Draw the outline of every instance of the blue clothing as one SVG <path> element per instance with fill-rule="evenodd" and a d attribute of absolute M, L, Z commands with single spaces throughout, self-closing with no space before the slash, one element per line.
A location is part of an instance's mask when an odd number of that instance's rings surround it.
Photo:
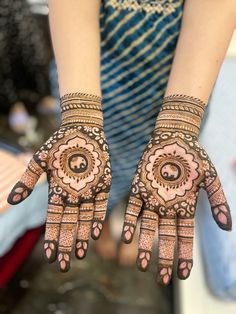
<path fill-rule="evenodd" d="M 113 174 L 112 186 L 109 207 L 113 208 L 119 201 L 128 195 L 131 182 L 138 162 L 153 130 L 167 83 L 180 28 L 183 6 L 183 0 L 106 0 L 102 2 L 100 23 L 101 27 L 101 79 L 104 114 L 104 124 L 106 136 L 109 144 Z"/>

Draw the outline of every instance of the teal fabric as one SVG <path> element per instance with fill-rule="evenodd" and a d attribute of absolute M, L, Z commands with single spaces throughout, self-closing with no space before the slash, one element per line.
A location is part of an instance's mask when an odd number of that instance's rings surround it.
<path fill-rule="evenodd" d="M 157 0 L 153 1 L 141 0 L 106 0 L 102 2 L 100 23 L 101 27 L 101 75 L 105 128 L 106 135 L 109 143 L 113 173 L 112 187 L 109 207 L 113 208 L 120 200 L 127 197 L 132 178 L 137 164 L 153 130 L 166 86 L 179 33 L 184 1 Z M 159 12 L 154 8 L 158 5 L 165 8 L 170 3 L 176 8 L 171 12 Z M 148 3 L 152 3 L 153 8 L 150 12 L 146 10 Z M 139 6 L 138 10 L 133 8 L 134 3 Z M 130 4 L 126 9 L 123 4 Z"/>

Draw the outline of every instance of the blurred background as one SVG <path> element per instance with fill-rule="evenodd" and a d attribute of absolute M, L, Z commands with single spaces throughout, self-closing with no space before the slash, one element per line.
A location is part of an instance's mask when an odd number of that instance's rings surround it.
<path fill-rule="evenodd" d="M 159 286 L 156 282 L 156 262 L 155 257 L 148 273 L 140 273 L 135 266 L 126 267 L 128 263 L 104 259 L 99 252 L 99 246 L 95 247 L 92 242 L 87 258 L 81 261 L 73 260 L 70 272 L 65 274 L 59 273 L 54 265 L 48 265 L 44 260 L 42 254 L 43 233 L 47 206 L 47 185 L 43 177 L 32 194 L 23 204 L 12 207 L 5 201 L 10 189 L 22 173 L 33 151 L 40 147 L 59 125 L 60 117 L 56 69 L 49 35 L 47 1 L 39 0 L 0 0 L 0 186 L 1 190 L 0 199 L 0 313 L 23 314 L 33 313 L 38 314 L 110 313 L 115 314 L 137 313 L 155 314 L 196 314 L 218 314 L 225 310 L 229 314 L 236 313 L 236 232 L 224 233 L 217 228 L 211 218 L 209 205 L 204 193 L 200 194 L 194 252 L 194 266 L 190 278 L 183 282 L 174 278 L 168 287 Z M 231 206 L 234 222 L 236 218 L 236 133 L 235 125 L 236 107 L 236 32 L 212 94 L 206 122 L 201 135 L 201 142 L 209 153 L 219 172 L 227 198 Z M 113 235 L 119 245 L 123 214 L 125 206 L 122 202 L 113 213 L 111 220 Z"/>

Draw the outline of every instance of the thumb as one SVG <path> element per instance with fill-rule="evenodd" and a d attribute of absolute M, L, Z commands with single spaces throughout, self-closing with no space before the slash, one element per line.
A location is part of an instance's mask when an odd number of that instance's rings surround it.
<path fill-rule="evenodd" d="M 34 156 L 30 161 L 26 170 L 23 174 L 21 178 L 15 185 L 8 196 L 8 200 L 7 198 L 8 203 L 13 205 L 17 204 L 21 202 L 29 196 L 34 188 L 34 187 L 42 173 L 44 172 L 44 170 L 36 161 Z"/>
<path fill-rule="evenodd" d="M 211 164 L 210 175 L 205 178 L 205 187 L 211 207 L 213 217 L 216 222 L 221 229 L 228 231 L 232 230 L 232 220 L 229 206 L 226 199 L 220 180 L 214 167 Z"/>

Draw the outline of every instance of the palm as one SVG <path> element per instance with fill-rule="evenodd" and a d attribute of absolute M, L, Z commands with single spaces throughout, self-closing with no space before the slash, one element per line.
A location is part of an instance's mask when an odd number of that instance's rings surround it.
<path fill-rule="evenodd" d="M 69 270 L 69 257 L 73 244 L 74 238 L 76 238 L 76 256 L 81 259 L 86 255 L 91 229 L 93 238 L 97 239 L 100 235 L 102 224 L 105 218 L 108 195 L 110 189 L 111 177 L 111 170 L 109 158 L 108 147 L 102 129 L 97 127 L 74 125 L 60 128 L 41 148 L 34 156 L 21 180 L 16 184 L 8 198 L 9 202 L 13 204 L 19 203 L 29 195 L 32 191 L 36 182 L 43 171 L 47 172 L 49 184 L 49 203 L 44 246 L 47 259 L 51 262 L 58 258 L 59 264 L 62 271 Z"/>
<path fill-rule="evenodd" d="M 96 194 L 107 188 L 111 176 L 111 172 L 109 160 L 108 147 L 103 134 L 98 128 L 76 126 L 64 128 L 55 133 L 45 145 L 48 150 L 48 160 L 47 165 L 48 171 L 48 175 L 50 179 L 52 194 L 50 192 L 50 200 L 56 195 L 56 188 L 60 187 L 63 192 L 63 197 L 69 204 L 77 204 L 87 200 L 88 201 L 94 200 Z M 41 153 L 40 152 L 35 155 L 40 163 Z"/>
<path fill-rule="evenodd" d="M 208 156 L 198 143 L 195 137 L 179 132 L 156 132 L 149 143 L 138 166 L 134 180 L 131 189 L 131 194 L 128 207 L 126 213 L 123 237 L 125 242 L 131 242 L 136 224 L 137 216 L 143 206 L 139 249 L 138 264 L 141 270 L 146 270 L 150 259 L 150 254 L 155 232 L 158 224 L 159 236 L 159 260 L 160 276 L 163 283 L 167 284 L 171 276 L 175 243 L 178 235 L 178 255 L 179 259 L 178 274 L 180 278 L 184 279 L 189 276 L 192 265 L 192 252 L 194 219 L 199 188 L 202 187 L 206 189 L 212 208 L 213 215 L 218 225 L 223 229 L 227 230 L 231 228 L 231 220 L 227 203 L 215 169 Z"/>

